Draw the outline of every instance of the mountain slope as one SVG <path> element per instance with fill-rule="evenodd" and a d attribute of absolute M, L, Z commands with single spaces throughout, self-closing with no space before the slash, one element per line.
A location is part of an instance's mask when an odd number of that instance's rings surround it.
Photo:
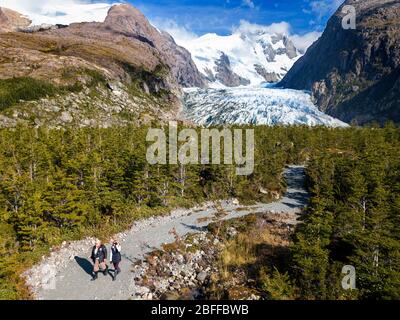
<path fill-rule="evenodd" d="M 68 26 L 53 26 L 39 30 L 14 26 L 11 30 L 22 30 L 22 32 L 0 32 L 0 89 L 2 101 L 9 101 L 0 105 L 2 125 L 14 125 L 18 119 L 28 120 L 33 118 L 34 123 L 49 122 L 53 125 L 61 125 L 72 118 L 82 125 L 99 120 L 101 125 L 107 125 L 150 117 L 169 119 L 175 116 L 179 103 L 177 97 L 181 91 L 181 86 L 204 86 L 203 79 L 186 50 L 176 45 L 170 36 L 155 29 L 139 11 L 130 5 L 118 5 L 111 8 L 104 23 L 75 23 Z M 37 91 L 38 87 L 46 89 L 41 96 L 26 93 Z M 13 90 L 12 84 L 15 77 L 21 90 Z M 72 94 L 76 100 L 72 107 L 69 101 Z M 82 119 L 81 114 L 87 114 Z"/>
<path fill-rule="evenodd" d="M 14 11 L 9 9 L 0 7 L 0 32 L 6 32 L 17 31 L 19 27 L 20 28 L 28 27 L 31 23 L 29 19 Z"/>
<path fill-rule="evenodd" d="M 183 113 L 186 118 L 200 125 L 241 124 L 268 125 L 311 125 L 309 126 L 322 125 L 336 127 L 346 126 L 346 124 L 327 115 L 319 111 L 312 102 L 309 94 L 295 90 L 270 88 L 248 87 L 242 87 L 240 88 L 216 89 L 186 89 L 184 99 L 184 109 Z"/>
<path fill-rule="evenodd" d="M 313 97 L 319 108 L 323 111 L 346 122 L 353 122 L 361 125 L 374 121 L 381 123 L 391 119 L 400 124 L 400 2 L 395 0 L 370 0 L 360 1 L 348 0 L 343 5 L 354 5 L 357 15 L 357 30 L 346 30 L 342 28 L 342 20 L 344 15 L 341 7 L 329 21 L 326 29 L 322 36 L 293 67 L 281 82 L 283 87 L 312 91 Z"/>
<path fill-rule="evenodd" d="M 301 55 L 287 35 L 261 29 L 255 30 L 247 30 L 239 29 L 229 36 L 220 36 L 216 34 L 207 34 L 201 37 L 185 43 L 184 46 L 190 51 L 195 62 L 198 68 L 213 86 L 220 84 L 230 87 L 252 84 L 257 85 L 263 82 L 275 82 L 280 81 L 294 63 Z"/>

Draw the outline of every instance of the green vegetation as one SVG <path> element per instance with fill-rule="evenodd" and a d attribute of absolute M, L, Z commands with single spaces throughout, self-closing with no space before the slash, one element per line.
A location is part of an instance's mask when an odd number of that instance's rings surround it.
<path fill-rule="evenodd" d="M 267 299 L 296 299 L 317 300 L 331 299 L 335 300 L 352 299 L 389 299 L 398 300 L 400 296 L 400 149 L 400 130 L 389 123 L 385 128 L 354 128 L 343 130 L 302 130 L 292 128 L 288 130 L 303 135 L 296 138 L 292 136 L 295 146 L 300 146 L 300 154 L 307 154 L 307 167 L 308 185 L 311 195 L 310 203 L 301 217 L 302 221 L 295 230 L 291 241 L 286 243 L 280 232 L 275 231 L 261 222 L 257 223 L 244 219 L 232 222 L 240 233 L 236 239 L 226 241 L 226 249 L 221 253 L 219 282 L 226 284 L 233 278 L 237 284 L 238 275 L 246 275 L 242 282 L 252 281 L 244 292 L 249 289 L 256 290 L 258 294 Z M 354 266 L 356 273 L 356 290 L 344 290 L 342 286 L 343 277 L 342 268 L 347 265 Z M 210 288 L 210 297 L 230 297 L 225 284 L 225 291 L 221 292 L 221 288 Z M 222 227 L 217 223 L 209 228 L 213 233 L 219 232 L 223 235 L 230 223 Z"/>
<path fill-rule="evenodd" d="M 83 89 L 79 84 L 59 87 L 54 85 L 49 82 L 28 77 L 16 77 L 18 78 L 0 79 L 0 111 L 17 104 L 21 101 L 32 101 L 47 97 L 52 97 L 58 94 L 64 94 L 70 92 L 77 92 Z"/>
<path fill-rule="evenodd" d="M 299 288 L 299 297 L 307 299 L 342 299 L 349 298 L 372 299 L 400 299 L 400 231 L 399 226 L 400 210 L 400 140 L 399 130 L 389 125 L 384 130 L 365 129 L 352 137 L 352 148 L 341 152 L 323 151 L 314 155 L 308 166 L 308 173 L 312 198 L 301 225 L 296 232 L 292 249 L 293 267 L 293 276 Z M 341 281 L 344 276 L 341 272 L 343 265 L 352 265 L 356 268 L 357 290 L 350 292 L 341 290 Z"/>
<path fill-rule="evenodd" d="M 36 261 L 42 251 L 67 239 L 79 239 L 86 235 L 106 236 L 126 228 L 136 219 L 151 215 L 166 213 L 170 207 L 190 206 L 197 202 L 234 196 L 241 198 L 257 200 L 268 199 L 268 195 L 259 194 L 260 185 L 271 186 L 275 189 L 283 188 L 280 184 L 280 174 L 287 157 L 284 148 L 275 146 L 274 140 L 262 139 L 264 147 L 262 152 L 270 155 L 257 157 L 261 160 L 255 175 L 248 177 L 235 177 L 235 166 L 168 165 L 150 166 L 145 159 L 147 127 L 117 127 L 106 129 L 72 127 L 60 130 L 41 128 L 37 129 L 20 126 L 14 129 L 0 129 L 0 221 L 4 226 L 3 230 L 14 230 L 8 235 L 0 234 L 1 247 L 6 251 L 0 258 L 0 284 L 2 292 L 12 292 L 5 297 L 12 298 L 23 286 L 21 281 L 17 282 L 19 272 Z M 285 130 L 275 131 L 267 128 L 274 136 L 285 135 Z"/>
<path fill-rule="evenodd" d="M 158 103 L 162 102 L 163 99 L 168 98 L 171 94 L 170 90 L 165 88 L 165 79 L 170 71 L 168 66 L 161 64 L 157 65 L 153 71 L 149 71 L 145 69 L 136 67 L 124 62 L 120 62 L 120 63 L 125 71 L 131 78 L 131 83 L 127 84 L 128 93 L 134 97 L 138 97 Z"/>
<path fill-rule="evenodd" d="M 18 103 L 22 100 L 28 101 L 35 100 L 48 96 L 53 96 L 58 93 L 59 90 L 53 85 L 47 82 L 27 77 L 22 77 L 18 78 L 13 78 L 2 80 L 0 80 L 0 110 L 3 110 L 9 107 Z"/>
<path fill-rule="evenodd" d="M 106 85 L 107 81 L 101 73 L 95 70 L 85 69 L 86 70 L 66 69 L 62 74 L 63 79 L 75 83 L 71 85 L 57 86 L 50 82 L 29 77 L 18 77 L 6 79 L 0 79 L 0 111 L 17 104 L 21 101 L 33 101 L 48 97 L 53 97 L 58 94 L 65 94 L 73 92 L 79 92 L 83 89 L 83 85 L 77 80 L 77 76 L 85 76 L 89 78 L 89 81 L 87 85 L 90 88 L 94 88 L 99 85 Z"/>
<path fill-rule="evenodd" d="M 107 82 L 107 80 L 103 74 L 96 70 L 86 69 L 79 73 L 90 77 L 90 83 L 87 85 L 91 88 L 95 87 L 98 85 L 106 86 Z"/>
<path fill-rule="evenodd" d="M 263 259 L 263 251 L 253 251 L 252 246 L 263 248 L 262 244 L 269 239 L 269 234 L 259 233 L 255 238 L 246 240 L 247 247 L 242 250 L 237 242 L 233 241 L 223 261 L 227 266 L 236 252 L 244 252 L 242 260 L 244 266 L 256 261 L 251 274 L 258 287 L 269 298 L 339 299 L 362 298 L 399 298 L 400 265 L 399 261 L 400 155 L 400 130 L 390 125 L 384 128 L 361 128 L 339 129 L 299 127 L 256 127 L 255 172 L 249 176 L 235 176 L 235 165 L 149 165 L 145 158 L 147 147 L 145 142 L 148 127 L 74 128 L 56 129 L 19 127 L 0 131 L 0 298 L 30 298 L 19 274 L 39 259 L 50 247 L 68 239 L 78 239 L 88 235 L 105 237 L 129 227 L 135 219 L 165 213 L 176 206 L 189 206 L 207 200 L 237 197 L 243 202 L 269 201 L 276 192 L 280 193 L 285 189 L 281 174 L 285 165 L 307 163 L 312 200 L 304 215 L 304 221 L 295 232 L 293 244 L 289 250 L 283 250 L 287 263 L 276 263 L 282 260 L 280 254 Z M 344 264 L 355 265 L 357 272 L 357 291 L 344 292 L 337 281 L 342 279 L 341 269 Z M 249 218 L 238 230 L 245 232 L 253 219 Z M 272 192 L 266 195 L 261 188 Z"/>

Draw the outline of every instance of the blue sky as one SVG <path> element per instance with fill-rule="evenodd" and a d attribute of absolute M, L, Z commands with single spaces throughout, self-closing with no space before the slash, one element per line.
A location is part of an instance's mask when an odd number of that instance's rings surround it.
<path fill-rule="evenodd" d="M 115 3 L 128 2 L 140 9 L 151 21 L 155 25 L 170 32 L 177 37 L 189 38 L 193 36 L 200 36 L 206 33 L 214 32 L 223 35 L 229 34 L 244 21 L 251 24 L 265 25 L 286 22 L 282 25 L 290 25 L 290 34 L 295 35 L 304 35 L 311 32 L 319 32 L 323 30 L 329 17 L 339 6 L 344 0 L 204 0 L 200 1 L 194 0 L 34 0 L 0 0 L 0 6 L 11 8 L 30 17 L 34 24 L 47 23 L 54 23 L 68 24 L 72 22 L 95 21 L 103 21 L 111 5 Z"/>
<path fill-rule="evenodd" d="M 265 25 L 269 25 L 273 23 L 285 21 L 291 25 L 293 33 L 300 34 L 304 34 L 313 31 L 322 31 L 329 17 L 343 1 L 339 0 L 220 0 L 205 0 L 201 1 L 191 0 L 130 0 L 129 2 L 140 9 L 151 20 L 159 24 L 166 22 L 171 24 L 172 22 L 181 27 L 198 35 L 213 32 L 223 35 L 229 34 L 234 27 L 239 25 L 240 20 L 245 20 L 251 23 Z"/>

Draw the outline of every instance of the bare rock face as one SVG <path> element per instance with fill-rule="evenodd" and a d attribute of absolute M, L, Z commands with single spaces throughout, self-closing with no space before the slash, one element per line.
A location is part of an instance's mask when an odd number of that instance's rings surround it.
<path fill-rule="evenodd" d="M 5 8 L 0 7 L 0 33 L 3 32 L 11 32 L 19 30 L 17 29 L 28 27 L 31 23 L 31 21 L 27 18 L 23 16 L 19 13 L 15 11 Z"/>
<path fill-rule="evenodd" d="M 347 0 L 332 17 L 329 21 L 326 29 L 320 39 L 309 48 L 307 52 L 293 67 L 280 84 L 285 87 L 312 91 L 315 100 L 321 110 L 344 121 L 361 125 L 376 121 L 382 124 L 389 120 L 400 124 L 400 2 L 396 0 L 367 0 L 361 1 Z M 342 11 L 343 5 L 351 5 L 355 7 L 357 17 L 355 30 L 342 28 L 342 22 L 345 15 Z"/>
<path fill-rule="evenodd" d="M 265 43 L 261 41 L 257 41 L 259 42 L 263 49 L 263 52 L 268 62 L 273 62 L 275 61 L 276 53 L 273 47 L 270 43 Z"/>
<path fill-rule="evenodd" d="M 286 51 L 285 52 L 291 60 L 297 57 L 298 56 L 297 49 L 293 43 L 288 37 L 284 36 L 283 42 L 284 42 L 285 47 Z"/>
<path fill-rule="evenodd" d="M 256 72 L 264 78 L 266 82 L 273 83 L 278 82 L 280 78 L 279 79 L 279 75 L 274 72 L 269 72 L 262 66 L 258 64 L 254 65 Z"/>
<path fill-rule="evenodd" d="M 229 58 L 226 54 L 222 53 L 220 58 L 216 63 L 215 72 L 216 70 L 216 77 L 215 75 L 216 80 L 218 80 L 223 84 L 229 87 L 236 87 L 242 85 L 249 85 L 250 81 L 242 77 L 241 77 L 232 71 Z"/>
<path fill-rule="evenodd" d="M 160 31 L 153 27 L 142 13 L 131 5 L 124 4 L 115 6 L 111 8 L 104 23 L 104 27 L 115 32 L 129 37 L 133 37 L 155 48 L 164 56 L 165 60 L 177 82 L 184 87 L 191 87 L 195 86 L 200 87 L 205 87 L 205 82 L 194 63 L 189 52 L 185 49 L 177 45 L 172 37 L 164 31 Z"/>

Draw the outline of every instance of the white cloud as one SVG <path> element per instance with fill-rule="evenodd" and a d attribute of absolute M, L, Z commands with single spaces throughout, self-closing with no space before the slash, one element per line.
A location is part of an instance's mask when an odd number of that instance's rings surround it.
<path fill-rule="evenodd" d="M 245 20 L 241 20 L 239 26 L 233 29 L 233 33 L 255 33 L 261 31 L 269 33 L 275 33 L 287 35 L 292 40 L 294 44 L 301 52 L 305 52 L 311 44 L 312 44 L 321 36 L 320 32 L 313 31 L 303 35 L 292 34 L 291 28 L 292 29 L 290 24 L 284 21 L 278 23 L 274 23 L 270 25 L 265 25 L 253 24 Z"/>
<path fill-rule="evenodd" d="M 343 4 L 344 0 L 312 0 L 314 1 L 310 1 L 309 6 L 310 4 L 310 11 L 316 15 L 319 20 L 320 20 L 324 17 L 332 15 L 339 7 L 342 3 Z"/>
<path fill-rule="evenodd" d="M 51 24 L 69 24 L 75 22 L 89 22 L 93 21 L 102 22 L 105 18 L 110 7 L 117 3 L 112 3 L 107 0 L 94 1 L 86 0 L 0 0 L 0 6 L 14 10 L 29 17 L 33 22 L 33 24 L 40 24 L 44 23 Z"/>
<path fill-rule="evenodd" d="M 294 44 L 296 48 L 300 50 L 301 52 L 305 52 L 321 35 L 323 33 L 314 31 L 303 35 L 291 35 L 290 38 Z"/>
<path fill-rule="evenodd" d="M 168 32 L 175 40 L 177 44 L 182 46 L 189 42 L 190 41 L 195 39 L 198 38 L 198 35 L 191 31 L 190 31 L 189 27 L 185 26 L 178 25 L 176 21 L 169 19 L 156 18 L 150 22 L 159 29 Z"/>
<path fill-rule="evenodd" d="M 242 5 L 245 6 L 250 7 L 248 8 L 254 9 L 255 7 L 255 5 L 253 1 L 251 0 L 242 0 Z"/>
<path fill-rule="evenodd" d="M 269 33 L 275 33 L 287 35 L 292 40 L 294 44 L 301 52 L 305 52 L 308 48 L 311 45 L 321 36 L 321 32 L 317 32 L 315 31 L 307 33 L 303 35 L 293 34 L 291 31 L 291 25 L 284 21 L 267 25 L 254 24 L 245 20 L 241 20 L 239 26 L 232 28 L 232 33 L 242 33 L 249 34 L 261 31 Z M 180 25 L 175 21 L 171 19 L 164 19 L 158 18 L 151 21 L 151 23 L 159 29 L 166 31 L 174 38 L 177 44 L 186 47 L 191 41 L 195 42 L 200 36 L 190 30 L 190 26 L 184 26 Z"/>
<path fill-rule="evenodd" d="M 239 32 L 240 33 L 254 33 L 260 31 L 262 31 L 270 33 L 276 33 L 288 35 L 290 34 L 291 27 L 289 23 L 283 21 L 278 23 L 274 23 L 270 25 L 264 25 L 254 24 L 249 22 L 245 20 L 241 20 L 240 23 L 239 27 L 234 27 L 232 31 L 235 33 Z"/>

